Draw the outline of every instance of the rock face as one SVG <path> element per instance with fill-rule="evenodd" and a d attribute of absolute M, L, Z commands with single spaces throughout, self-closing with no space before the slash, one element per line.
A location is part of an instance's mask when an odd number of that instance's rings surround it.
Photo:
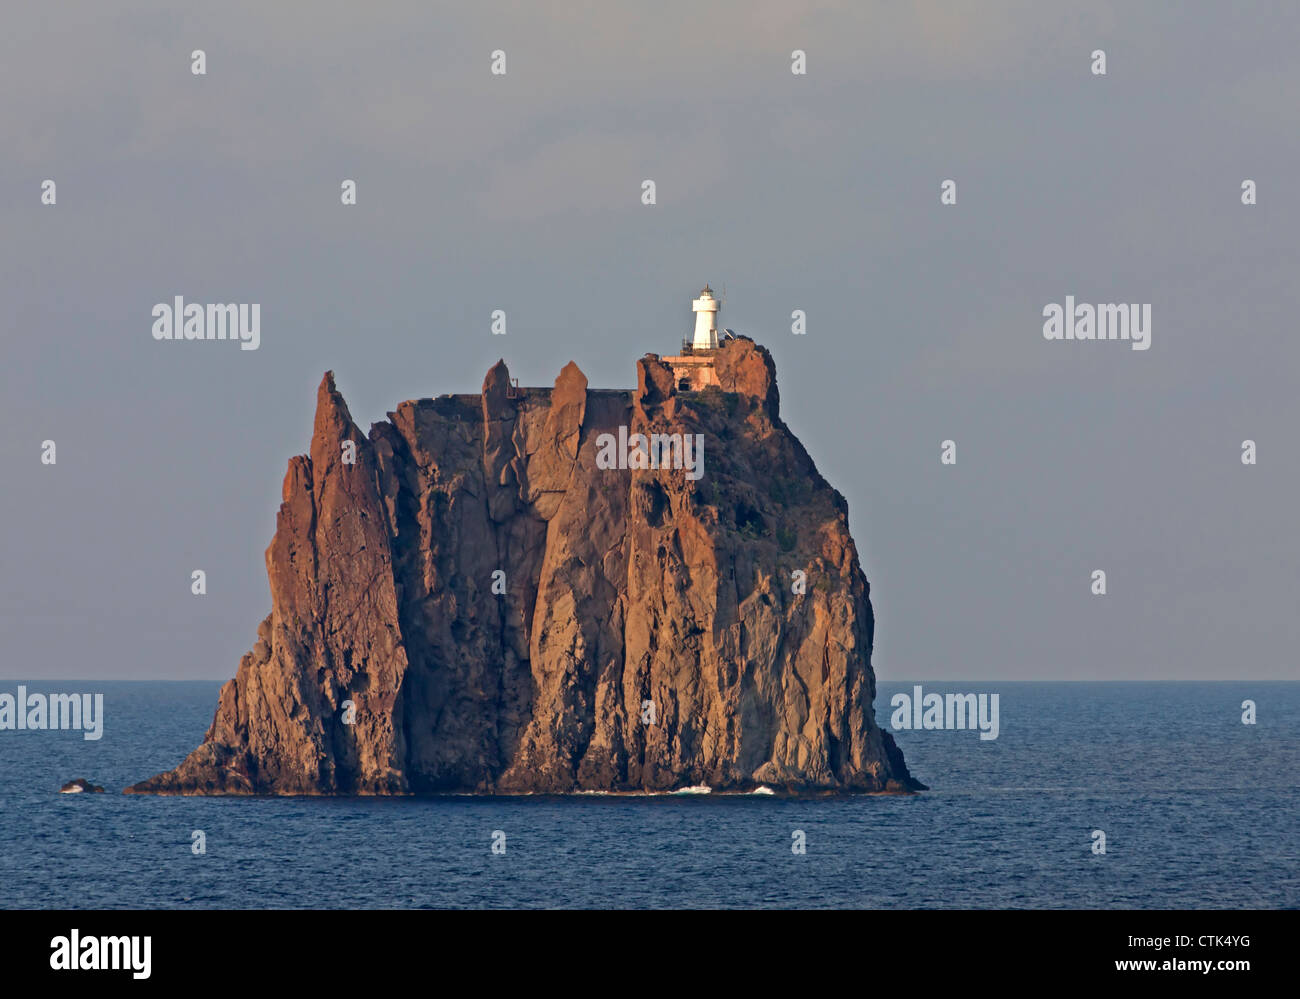
<path fill-rule="evenodd" d="M 83 778 L 78 778 L 64 784 L 60 789 L 60 793 L 103 793 L 105 789 L 101 786 L 95 785 Z"/>
<path fill-rule="evenodd" d="M 714 359 L 722 389 L 678 394 L 671 370 L 651 354 L 639 361 L 634 391 L 592 390 L 574 363 L 561 370 L 553 389 L 513 389 L 504 362 L 489 370 L 480 394 L 405 402 L 365 436 L 353 422 L 330 373 L 320 385 L 310 455 L 290 459 L 274 538 L 265 554 L 273 607 L 221 697 L 205 741 L 176 768 L 127 789 L 133 793 L 296 794 L 496 793 L 663 790 L 706 784 L 715 790 L 898 791 L 919 790 L 891 737 L 873 721 L 872 608 L 841 498 L 780 419 L 774 364 L 766 350 L 742 338 L 725 342 Z M 681 468 L 607 467 L 621 428 L 627 434 L 700 434 L 702 476 Z"/>

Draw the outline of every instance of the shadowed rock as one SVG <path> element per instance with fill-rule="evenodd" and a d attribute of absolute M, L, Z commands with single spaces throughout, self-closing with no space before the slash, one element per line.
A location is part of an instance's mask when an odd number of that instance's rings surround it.
<path fill-rule="evenodd" d="M 103 793 L 104 789 L 102 786 L 94 785 L 84 778 L 78 778 L 64 784 L 60 789 L 60 793 L 83 793 L 87 792 L 98 793 Z"/>

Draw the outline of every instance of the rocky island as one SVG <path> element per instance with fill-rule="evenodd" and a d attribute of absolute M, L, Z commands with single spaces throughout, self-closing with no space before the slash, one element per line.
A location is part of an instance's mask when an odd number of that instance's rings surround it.
<path fill-rule="evenodd" d="M 791 793 L 919 791 L 893 739 L 874 720 L 873 619 L 869 588 L 848 530 L 846 500 L 819 475 L 810 456 L 781 420 L 774 365 L 768 352 L 748 338 L 733 336 L 708 352 L 705 388 L 653 353 L 638 361 L 635 390 L 596 390 L 571 361 L 550 388 L 518 388 L 501 361 L 488 372 L 480 393 L 406 401 L 365 434 L 354 424 L 330 372 L 319 386 L 310 454 L 290 459 L 274 536 L 265 554 L 273 605 L 233 679 L 225 684 L 205 740 L 179 766 L 126 789 L 129 794 L 329 794 L 646 792 L 705 786 L 717 791 Z M 646 459 L 646 440 L 699 440 L 698 469 Z M 627 442 L 634 454 L 610 467 L 609 442 Z"/>
<path fill-rule="evenodd" d="M 84 778 L 78 778 L 64 784 L 60 789 L 60 793 L 66 794 L 75 793 L 104 793 L 104 787 L 96 785 Z"/>

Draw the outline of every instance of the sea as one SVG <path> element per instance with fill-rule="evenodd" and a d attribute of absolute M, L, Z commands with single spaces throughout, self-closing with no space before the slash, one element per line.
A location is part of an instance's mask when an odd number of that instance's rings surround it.
<path fill-rule="evenodd" d="M 354 798 L 220 798 L 125 796 L 122 788 L 174 765 L 200 743 L 215 710 L 219 682 L 0 681 L 0 692 L 104 693 L 103 738 L 90 742 L 78 731 L 0 731 L 0 908 L 962 908 L 1297 908 L 1300 898 L 1300 682 L 879 682 L 877 720 L 888 728 L 896 692 L 998 694 L 999 737 L 982 740 L 974 729 L 895 732 L 913 774 L 931 788 L 920 794 L 789 799 L 778 795 L 693 793 L 647 796 Z M 105 787 L 105 794 L 59 794 L 60 785 L 79 776 Z M 1255 724 L 1242 723 L 1246 700 L 1255 705 Z"/>

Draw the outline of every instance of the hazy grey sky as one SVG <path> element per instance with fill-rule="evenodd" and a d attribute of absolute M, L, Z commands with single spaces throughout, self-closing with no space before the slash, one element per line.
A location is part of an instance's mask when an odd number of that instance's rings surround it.
<path fill-rule="evenodd" d="M 287 459 L 308 446 L 316 387 L 328 367 L 363 428 L 407 398 L 474 390 L 501 354 L 524 384 L 547 384 L 573 358 L 596 387 L 632 386 L 640 354 L 672 351 L 691 328 L 689 300 L 706 280 L 728 290 L 721 322 L 766 344 L 777 361 L 784 416 L 847 503 L 878 617 L 875 665 L 880 678 L 1297 678 L 1299 535 L 1296 531 L 1300 110 L 1300 7 L 1294 3 L 842 3 L 505 4 L 132 2 L 10 5 L 0 40 L 0 293 L 5 307 L 0 389 L 0 629 L 6 678 L 223 678 L 231 675 L 270 605 L 264 565 Z M 151 308 L 179 294 L 194 302 L 260 302 L 261 348 L 153 340 Z M 1080 301 L 1152 303 L 1153 345 L 1044 341 L 1042 308 L 1071 294 Z M 358 206 L 340 205 L 342 179 L 358 181 Z M 208 595 L 190 595 L 191 569 L 208 572 Z M 488 332 L 495 308 L 509 313 L 507 337 Z M 940 183 L 957 181 L 958 205 L 940 206 Z M 790 334 L 791 310 L 807 311 L 809 334 Z M 1239 461 L 1244 438 L 1258 441 L 1258 466 Z M 943 439 L 957 441 L 957 466 L 939 464 Z M 507 52 L 507 76 L 489 74 L 492 50 Z M 57 441 L 57 466 L 40 464 L 42 440 Z M 206 51 L 207 76 L 190 74 L 191 50 Z M 1090 573 L 1107 571 L 1108 595 L 1092 596 Z M 807 51 L 807 76 L 789 72 L 794 48 Z M 57 205 L 39 204 L 44 179 L 57 181 Z M 1091 75 L 1092 50 L 1106 50 L 1107 76 Z M 1240 204 L 1245 178 L 1258 183 L 1258 205 Z M 640 204 L 645 178 L 656 180 L 658 204 Z"/>

